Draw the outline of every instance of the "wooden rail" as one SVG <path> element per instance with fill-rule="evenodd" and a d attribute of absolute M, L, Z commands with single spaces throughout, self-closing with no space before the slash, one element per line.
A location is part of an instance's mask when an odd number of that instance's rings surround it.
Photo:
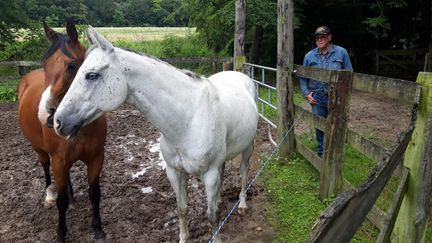
<path fill-rule="evenodd" d="M 420 93 L 420 86 L 416 83 L 411 81 L 366 74 L 358 73 L 353 72 L 353 89 L 370 93 L 398 100 L 405 104 L 411 105 L 418 102 Z M 331 76 L 330 70 L 321 69 L 312 67 L 307 67 L 299 65 L 294 65 L 294 75 L 301 78 L 309 78 L 327 83 Z"/>
<path fill-rule="evenodd" d="M 408 130 L 403 139 L 390 158 L 383 164 L 375 169 L 366 182 L 357 189 L 348 191 L 342 194 L 321 214 L 320 218 L 316 223 L 313 228 L 310 238 L 308 242 L 349 242 L 363 222 L 381 192 L 391 177 L 398 164 L 401 160 L 415 127 L 411 126 Z"/>
<path fill-rule="evenodd" d="M 400 68 L 407 70 L 411 68 L 416 68 L 417 71 L 421 69 L 424 64 L 424 57 L 426 53 L 426 49 L 412 49 L 408 50 L 375 50 L 375 62 L 376 74 L 380 71 L 381 66 L 388 65 L 398 66 Z"/>
<path fill-rule="evenodd" d="M 0 81 L 15 79 L 19 79 L 21 77 L 26 73 L 26 69 L 29 67 L 38 67 L 41 65 L 39 61 L 0 61 L 0 66 L 16 66 L 18 75 L 14 76 L 4 76 L 0 77 Z"/>
<path fill-rule="evenodd" d="M 410 81 L 379 76 L 358 73 L 354 73 L 353 78 L 353 88 L 357 90 L 363 91 L 377 95 L 398 100 L 405 104 L 411 105 L 418 102 L 420 93 L 420 87 L 417 83 Z"/>
<path fill-rule="evenodd" d="M 381 162 L 390 155 L 388 149 L 377 144 L 369 139 L 348 128 L 346 140 L 345 142 L 374 161 Z M 300 106 L 295 105 L 295 118 L 297 119 L 301 116 L 303 120 L 311 126 L 319 129 L 323 131 L 325 130 L 327 122 L 325 118 L 319 116 L 307 110 Z"/>
<path fill-rule="evenodd" d="M 308 160 L 315 169 L 320 173 L 322 165 L 322 158 L 318 157 L 316 153 L 305 146 L 296 135 L 295 142 L 295 146 L 297 150 L 304 158 Z M 386 213 L 374 205 L 371 210 L 367 216 L 367 219 L 376 227 L 380 230 L 384 228 L 385 224 L 384 218 L 385 218 Z M 343 177 L 343 183 L 342 187 L 344 191 L 353 190 L 356 188 L 349 182 Z"/>

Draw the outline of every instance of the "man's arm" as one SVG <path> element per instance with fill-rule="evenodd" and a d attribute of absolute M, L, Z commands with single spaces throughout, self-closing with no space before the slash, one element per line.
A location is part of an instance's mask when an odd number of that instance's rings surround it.
<path fill-rule="evenodd" d="M 309 94 L 309 90 L 308 85 L 309 83 L 309 79 L 305 78 L 301 78 L 300 81 L 300 86 L 301 92 L 304 98 Z M 309 63 L 306 56 L 305 55 L 303 62 L 303 66 L 309 66 Z"/>
<path fill-rule="evenodd" d="M 347 49 L 344 49 L 343 60 L 343 65 L 342 69 L 353 70 L 353 69 L 348 53 L 346 50 Z"/>

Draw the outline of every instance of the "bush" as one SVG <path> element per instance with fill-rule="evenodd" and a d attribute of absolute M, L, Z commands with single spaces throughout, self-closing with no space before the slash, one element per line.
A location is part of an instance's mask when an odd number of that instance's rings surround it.
<path fill-rule="evenodd" d="M 161 41 L 152 41 L 132 42 L 123 40 L 120 40 L 113 42 L 114 46 L 141 53 L 144 53 L 158 57 L 162 57 L 162 45 Z"/>
<path fill-rule="evenodd" d="M 14 88 L 8 88 L 6 89 L 0 89 L 0 102 L 13 101 L 13 102 L 17 101 L 17 96 L 16 89 Z"/>
<path fill-rule="evenodd" d="M 203 40 L 197 35 L 190 34 L 185 37 L 179 37 L 171 35 L 166 37 L 162 42 L 162 52 L 165 57 L 195 57 L 216 56 L 225 56 L 227 53 L 220 53 L 218 54 L 208 48 Z"/>
<path fill-rule="evenodd" d="M 17 41 L 13 43 L 6 43 L 4 49 L 0 51 L 0 60 L 41 60 L 44 53 L 48 48 L 49 44 L 45 36 L 38 34 L 22 41 Z"/>

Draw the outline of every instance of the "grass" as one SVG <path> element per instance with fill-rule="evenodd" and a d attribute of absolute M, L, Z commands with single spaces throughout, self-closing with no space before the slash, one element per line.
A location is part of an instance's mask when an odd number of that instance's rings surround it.
<path fill-rule="evenodd" d="M 277 95 L 276 91 L 267 88 L 262 86 L 260 86 L 258 92 L 259 97 L 267 101 L 270 101 L 271 104 L 277 107 Z M 277 118 L 277 110 L 274 109 L 266 104 L 262 102 L 258 102 L 258 108 L 260 113 L 264 114 L 264 116 L 275 122 Z M 295 105 L 301 105 L 304 101 L 304 100 L 300 92 L 299 87 L 294 87 L 294 91 L 293 100 Z"/>
<path fill-rule="evenodd" d="M 0 102 L 8 102 L 13 101 L 13 102 L 17 101 L 17 96 L 16 89 L 18 82 L 18 80 L 7 80 L 5 81 L 0 81 Z"/>
<path fill-rule="evenodd" d="M 276 233 L 276 237 L 273 242 L 303 242 L 308 239 L 312 227 L 322 211 L 331 203 L 333 198 L 322 202 L 318 199 L 319 181 L 319 174 L 305 159 L 296 154 L 286 165 L 280 165 L 276 158 L 271 160 L 264 171 L 260 181 L 265 187 L 271 205 L 269 216 L 269 221 Z M 374 227 L 366 223 L 350 242 L 374 242 L 378 233 Z"/>
<path fill-rule="evenodd" d="M 318 217 L 321 211 L 325 209 L 327 205 L 320 202 L 317 197 L 319 181 L 319 176 L 315 169 L 310 166 L 308 162 L 298 156 L 288 162 L 288 166 L 281 166 L 276 159 L 271 160 L 264 172 L 261 181 L 265 186 L 272 206 L 270 213 L 270 221 L 276 233 L 276 237 L 275 242 L 304 242 L 308 237 L 311 229 L 315 221 Z"/>
<path fill-rule="evenodd" d="M 189 34 L 195 33 L 195 28 L 183 27 L 117 27 L 96 27 L 95 29 L 109 40 L 112 41 L 116 41 L 120 40 L 132 42 L 153 41 L 159 41 L 164 40 L 166 36 L 170 36 L 185 37 Z"/>

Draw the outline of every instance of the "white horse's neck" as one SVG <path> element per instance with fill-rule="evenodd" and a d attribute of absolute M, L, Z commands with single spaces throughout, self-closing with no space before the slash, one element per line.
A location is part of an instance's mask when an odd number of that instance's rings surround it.
<path fill-rule="evenodd" d="M 173 140 L 180 136 L 181 131 L 186 131 L 190 121 L 192 118 L 201 97 L 202 89 L 206 87 L 209 83 L 206 78 L 198 79 L 189 76 L 168 64 L 147 56 L 141 56 L 141 55 L 116 48 L 120 62 L 124 65 L 124 71 L 127 78 L 129 93 L 127 103 L 131 104 L 141 111 L 148 120 L 153 123 L 162 134 L 166 137 Z"/>

